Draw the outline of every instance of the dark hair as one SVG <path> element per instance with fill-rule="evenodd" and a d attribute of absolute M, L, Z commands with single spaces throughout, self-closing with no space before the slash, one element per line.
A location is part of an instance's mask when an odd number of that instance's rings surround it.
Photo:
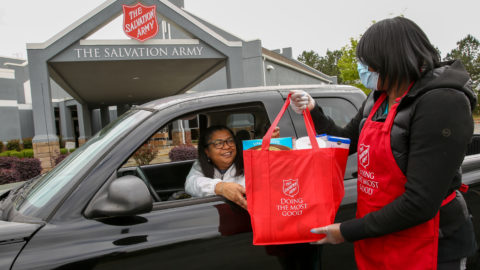
<path fill-rule="evenodd" d="M 239 176 L 243 174 L 243 162 L 240 145 L 236 139 L 234 133 L 228 127 L 220 125 L 214 125 L 216 126 L 211 126 L 200 133 L 198 147 L 198 159 L 203 173 L 206 177 L 213 178 L 214 174 L 214 165 L 211 161 L 210 163 L 204 149 L 208 148 L 208 143 L 211 139 L 213 133 L 223 130 L 227 130 L 235 140 L 236 144 L 236 155 L 233 163 L 234 163 L 236 171 L 236 175 L 234 176 Z"/>
<path fill-rule="evenodd" d="M 439 65 L 440 58 L 439 53 L 430 42 L 425 33 L 421 30 L 419 26 L 412 21 L 403 17 L 390 18 L 378 22 L 369 27 L 363 35 L 357 45 L 356 55 L 359 60 L 379 73 L 379 77 L 383 84 L 383 90 L 389 90 L 393 87 L 400 87 L 402 83 L 415 81 L 419 79 L 424 72 L 431 70 Z"/>

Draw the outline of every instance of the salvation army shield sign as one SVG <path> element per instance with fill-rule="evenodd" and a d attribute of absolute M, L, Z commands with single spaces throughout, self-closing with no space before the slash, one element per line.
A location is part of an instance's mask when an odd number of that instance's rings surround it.
<path fill-rule="evenodd" d="M 288 180 L 283 180 L 283 193 L 288 196 L 293 197 L 298 194 L 299 190 L 299 188 L 298 179 L 290 179 Z"/>
<path fill-rule="evenodd" d="M 369 164 L 369 151 L 370 145 L 366 145 L 362 144 L 359 146 L 358 157 L 359 162 L 365 169 Z"/>
<path fill-rule="evenodd" d="M 158 30 L 158 25 L 156 13 L 156 6 L 145 6 L 140 3 L 135 4 L 137 5 L 131 6 L 123 5 L 124 21 L 123 25 L 123 29 L 126 35 L 134 39 L 142 42 L 149 39 L 153 37 L 157 34 Z"/>

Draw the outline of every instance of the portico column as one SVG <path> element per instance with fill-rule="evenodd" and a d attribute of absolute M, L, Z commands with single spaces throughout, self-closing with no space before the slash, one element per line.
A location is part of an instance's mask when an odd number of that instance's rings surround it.
<path fill-rule="evenodd" d="M 30 78 L 32 101 L 33 118 L 34 122 L 34 137 L 32 141 L 35 159 L 36 158 L 40 160 L 43 172 L 48 171 L 55 166 L 55 158 L 59 156 L 60 153 L 59 142 L 56 132 L 54 116 L 54 112 L 51 100 L 50 80 L 47 68 L 47 61 L 40 56 L 40 52 L 36 50 L 28 50 L 28 58 L 30 74 Z"/>
<path fill-rule="evenodd" d="M 232 53 L 228 55 L 228 59 L 226 64 L 227 82 L 227 87 L 230 88 L 234 88 L 243 87 L 245 86 L 244 79 L 243 64 L 242 51 L 241 47 L 234 49 Z"/>
<path fill-rule="evenodd" d="M 125 104 L 123 105 L 117 105 L 117 117 L 119 117 L 129 110 L 130 108 L 130 106 Z"/>
<path fill-rule="evenodd" d="M 79 146 L 83 145 L 92 135 L 91 120 L 91 114 L 87 106 L 83 104 L 77 103 L 77 110 L 79 129 L 79 139 L 78 137 Z"/>
<path fill-rule="evenodd" d="M 66 107 L 65 101 L 63 101 L 59 103 L 60 122 L 60 126 L 62 139 L 63 142 L 75 142 L 74 132 L 73 127 L 73 122 L 71 113 L 71 109 L 67 106 Z"/>
<path fill-rule="evenodd" d="M 101 126 L 102 128 L 105 127 L 110 121 L 110 112 L 108 107 L 102 107 L 101 106 L 100 111 Z"/>

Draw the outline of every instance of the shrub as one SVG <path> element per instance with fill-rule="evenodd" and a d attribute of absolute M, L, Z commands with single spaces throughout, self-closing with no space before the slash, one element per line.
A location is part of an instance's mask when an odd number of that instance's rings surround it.
<path fill-rule="evenodd" d="M 67 154 L 68 154 L 68 149 L 64 148 L 61 148 L 60 150 L 60 154 L 64 155 Z"/>
<path fill-rule="evenodd" d="M 17 170 L 13 169 L 0 169 L 0 184 L 4 184 L 17 182 L 20 181 L 20 176 Z"/>
<path fill-rule="evenodd" d="M 12 157 L 23 158 L 24 156 L 23 152 L 18 152 L 20 151 L 11 150 L 13 151 L 9 151 L 9 156 Z"/>
<path fill-rule="evenodd" d="M 20 142 L 17 138 L 16 140 L 11 140 L 7 142 L 7 149 L 10 150 L 14 150 L 18 151 L 22 150 L 20 148 Z"/>
<path fill-rule="evenodd" d="M 59 155 L 56 159 L 55 157 L 55 165 L 57 165 L 62 161 L 69 155 L 67 154 L 63 154 Z"/>
<path fill-rule="evenodd" d="M 198 155 L 197 148 L 196 148 L 192 145 L 181 145 L 174 147 L 169 153 L 169 157 L 171 161 L 180 161 L 187 160 L 196 159 Z"/>
<path fill-rule="evenodd" d="M 15 164 L 18 159 L 19 158 L 13 157 L 0 157 L 0 169 L 13 169 L 15 166 Z"/>
<path fill-rule="evenodd" d="M 136 161 L 137 165 L 141 166 L 142 165 L 146 165 L 150 163 L 157 156 L 158 152 L 156 148 L 152 146 L 154 145 L 145 144 L 139 148 L 133 155 L 134 160 Z"/>
<path fill-rule="evenodd" d="M 3 152 L 4 145 L 2 141 L 0 141 L 0 152 Z"/>
<path fill-rule="evenodd" d="M 32 138 L 24 138 L 23 141 L 23 149 L 33 149 L 32 140 Z"/>
<path fill-rule="evenodd" d="M 10 155 L 10 151 L 5 151 L 1 153 L 0 152 L 0 157 L 9 157 Z"/>
<path fill-rule="evenodd" d="M 24 181 L 34 177 L 40 174 L 42 169 L 41 164 L 39 160 L 35 158 L 25 158 L 21 159 L 18 159 L 15 163 L 15 168 L 19 174 L 20 176 L 20 181 Z"/>
<path fill-rule="evenodd" d="M 76 149 L 77 148 L 72 148 L 68 150 L 70 154 L 71 153 L 74 152 Z"/>
<path fill-rule="evenodd" d="M 33 158 L 34 156 L 34 154 L 33 149 L 24 149 L 23 151 L 22 149 L 23 155 L 26 158 Z"/>

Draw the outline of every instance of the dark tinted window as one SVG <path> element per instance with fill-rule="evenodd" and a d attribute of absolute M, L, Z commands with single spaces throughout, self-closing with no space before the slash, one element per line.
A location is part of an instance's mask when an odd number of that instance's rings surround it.
<path fill-rule="evenodd" d="M 336 124 L 341 127 L 345 127 L 348 123 L 356 114 L 357 110 L 349 101 L 339 98 L 315 98 L 317 104 L 323 109 L 324 113 L 330 117 Z"/>

